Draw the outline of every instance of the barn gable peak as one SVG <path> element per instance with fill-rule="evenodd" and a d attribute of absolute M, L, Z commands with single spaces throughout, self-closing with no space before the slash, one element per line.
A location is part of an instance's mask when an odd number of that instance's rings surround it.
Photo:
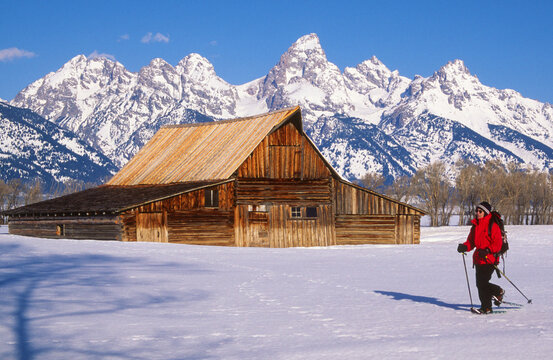
<path fill-rule="evenodd" d="M 276 111 L 249 117 L 194 124 L 172 125 L 162 127 L 152 138 L 107 184 L 116 185 L 165 184 L 196 181 L 224 180 L 230 178 L 264 138 L 286 124 L 291 123 L 304 135 L 300 107 L 297 106 Z"/>

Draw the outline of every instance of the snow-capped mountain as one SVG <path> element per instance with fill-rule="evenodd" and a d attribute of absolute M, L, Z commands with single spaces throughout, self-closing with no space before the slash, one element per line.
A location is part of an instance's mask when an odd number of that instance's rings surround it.
<path fill-rule="evenodd" d="M 175 119 L 175 123 L 194 122 L 195 117 L 187 113 L 192 109 L 212 117 L 234 117 L 237 89 L 216 76 L 212 66 L 207 60 L 196 54 L 192 54 L 184 58 L 175 68 L 161 59 L 155 59 L 137 73 L 128 72 L 120 63 L 104 58 L 88 59 L 81 55 L 72 59 L 55 73 L 51 73 L 33 83 L 16 96 L 11 104 L 21 107 L 30 108 L 46 118 L 65 128 L 79 134 L 93 146 L 103 152 L 119 166 L 125 163 L 137 150 L 137 146 L 129 146 L 128 142 L 141 128 L 159 128 L 159 119 Z"/>
<path fill-rule="evenodd" d="M 0 103 L 0 167 L 0 178 L 5 181 L 15 177 L 26 181 L 33 181 L 38 178 L 45 184 L 47 188 L 57 183 L 73 180 L 81 180 L 85 182 L 101 182 L 113 175 L 117 169 L 107 157 L 81 140 L 73 133 L 58 126 L 27 109 L 16 108 L 5 103 Z"/>
<path fill-rule="evenodd" d="M 530 164 L 542 170 L 553 168 L 553 105 L 525 98 L 514 90 L 501 90 L 483 85 L 467 68 L 461 60 L 449 62 L 428 78 L 417 76 L 411 80 L 389 69 L 375 57 L 342 71 L 328 60 L 316 34 L 308 34 L 297 40 L 281 57 L 278 63 L 263 77 L 241 85 L 232 85 L 217 76 L 211 62 L 197 54 L 189 54 L 174 67 L 161 59 L 154 59 L 137 73 L 128 72 L 121 63 L 103 58 L 89 59 L 81 55 L 74 58 L 57 71 L 37 80 L 19 93 L 12 101 L 11 105 L 29 108 L 53 122 L 76 133 L 121 166 L 128 161 L 161 124 L 205 121 L 246 116 L 296 105 L 301 105 L 306 129 L 323 153 L 342 175 L 352 180 L 361 177 L 368 171 L 379 171 L 389 178 L 413 174 L 416 169 L 438 159 L 452 165 L 457 159 L 468 158 L 479 164 L 491 158 Z"/>

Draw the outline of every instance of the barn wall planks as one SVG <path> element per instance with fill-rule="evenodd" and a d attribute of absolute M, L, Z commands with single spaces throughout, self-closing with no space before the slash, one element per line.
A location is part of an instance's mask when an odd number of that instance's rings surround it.
<path fill-rule="evenodd" d="M 379 194 L 374 193 L 369 190 L 338 180 L 334 180 L 336 211 L 337 214 L 389 214 L 394 215 L 398 214 L 413 215 L 421 215 L 421 213 L 405 205 L 387 198 Z"/>
<path fill-rule="evenodd" d="M 213 209 L 204 209 L 195 211 L 178 211 L 168 214 L 168 222 L 169 242 L 174 243 L 196 244 L 203 245 L 235 246 L 234 233 L 234 217 L 232 211 L 221 211 Z"/>
<path fill-rule="evenodd" d="M 412 244 L 420 242 L 420 219 L 421 213 L 407 206 L 365 189 L 339 180 L 334 180 L 333 185 L 336 210 L 336 237 L 339 244 L 379 243 L 400 244 Z M 382 221 L 386 223 L 385 227 Z"/>
<path fill-rule="evenodd" d="M 137 241 L 144 242 L 168 242 L 167 216 L 167 212 L 151 212 L 149 213 L 138 213 L 136 216 Z"/>
<path fill-rule="evenodd" d="M 275 247 L 279 248 L 290 247 L 329 246 L 336 244 L 332 208 L 331 204 L 315 206 L 317 210 L 317 216 L 310 218 L 303 216 L 299 218 L 291 218 L 291 205 L 283 204 L 272 204 L 266 206 L 266 211 L 249 211 L 249 205 L 237 205 L 235 213 L 235 234 L 237 246 L 254 246 Z"/>
<path fill-rule="evenodd" d="M 11 234 L 49 238 L 87 239 L 100 240 L 122 240 L 122 220 L 117 216 L 98 216 L 96 217 L 43 217 L 33 218 L 11 219 L 9 223 L 9 231 Z"/>
<path fill-rule="evenodd" d="M 420 244 L 420 216 L 404 215 L 398 215 L 396 221 L 397 230 L 396 235 L 396 243 L 401 244 Z"/>
<path fill-rule="evenodd" d="M 243 204 L 283 203 L 294 203 L 299 205 L 306 204 L 310 204 L 331 203 L 331 191 L 329 179 L 313 180 L 293 180 L 285 181 L 281 180 L 259 179 L 238 179 L 236 182 L 236 204 Z"/>
<path fill-rule="evenodd" d="M 334 226 L 334 220 L 332 214 L 332 206 L 330 205 L 321 205 L 317 207 L 317 218 L 291 218 L 291 205 L 275 205 L 270 207 L 269 217 L 270 241 L 271 247 L 300 247 L 323 246 L 336 245 Z"/>
<path fill-rule="evenodd" d="M 123 230 L 123 241 L 166 241 L 176 243 L 215 245 L 234 245 L 234 218 L 233 214 L 234 194 L 234 181 L 219 185 L 194 191 L 144 205 L 130 210 L 122 214 Z M 206 207 L 205 198 L 205 190 L 218 190 L 218 207 Z M 151 223 L 145 226 L 140 231 L 140 221 L 136 221 L 142 217 L 149 218 Z M 157 237 L 157 231 L 162 231 L 161 236 Z M 159 229 L 152 223 L 160 223 Z"/>
<path fill-rule="evenodd" d="M 238 178 L 259 178 L 282 179 L 314 179 L 327 178 L 331 175 L 330 171 L 325 163 L 311 144 L 301 133 L 293 123 L 288 123 L 265 138 L 239 168 L 237 172 Z"/>
<path fill-rule="evenodd" d="M 336 243 L 339 245 L 366 244 L 396 244 L 396 216 L 388 215 L 340 215 L 336 217 Z"/>

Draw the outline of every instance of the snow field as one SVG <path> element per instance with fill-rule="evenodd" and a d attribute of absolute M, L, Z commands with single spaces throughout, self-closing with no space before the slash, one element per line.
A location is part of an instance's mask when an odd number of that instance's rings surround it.
<path fill-rule="evenodd" d="M 506 274 L 534 303 L 519 309 L 507 307 L 507 313 L 481 316 L 469 313 L 470 303 L 461 255 L 456 252 L 456 245 L 467 237 L 469 227 L 422 228 L 421 245 L 391 246 L 377 245 L 279 249 L 233 248 L 163 244 L 39 239 L 9 235 L 4 225 L 0 233 L 0 359 L 334 359 L 338 356 L 345 359 L 459 359 L 485 357 L 488 353 L 499 359 L 548 358 L 553 348 L 553 318 L 550 311 L 553 301 L 551 249 L 553 226 L 507 226 L 511 248 L 507 258 Z M 527 302 L 507 281 L 493 277 L 492 281 L 507 289 L 506 300 L 521 303 Z M 471 257 L 466 257 L 473 301 L 478 303 Z"/>

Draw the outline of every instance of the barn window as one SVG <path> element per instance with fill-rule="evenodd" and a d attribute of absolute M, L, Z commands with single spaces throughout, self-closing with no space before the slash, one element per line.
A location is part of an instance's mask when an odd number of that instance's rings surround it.
<path fill-rule="evenodd" d="M 65 236 L 65 225 L 63 224 L 59 224 L 57 225 L 56 226 L 56 235 L 59 236 Z"/>
<path fill-rule="evenodd" d="M 268 212 L 266 204 L 263 204 L 259 205 L 248 205 L 248 211 L 251 212 Z"/>
<path fill-rule="evenodd" d="M 317 207 L 291 207 L 290 218 L 299 220 L 300 219 L 309 219 L 313 220 L 318 217 L 318 211 Z"/>
<path fill-rule="evenodd" d="M 317 213 L 317 207 L 307 207 L 306 210 L 305 216 L 308 218 L 316 218 L 318 216 Z"/>
<path fill-rule="evenodd" d="M 214 208 L 218 207 L 218 191 L 217 189 L 213 190 L 209 190 L 207 189 L 203 192 L 205 192 L 205 207 L 214 207 Z"/>

